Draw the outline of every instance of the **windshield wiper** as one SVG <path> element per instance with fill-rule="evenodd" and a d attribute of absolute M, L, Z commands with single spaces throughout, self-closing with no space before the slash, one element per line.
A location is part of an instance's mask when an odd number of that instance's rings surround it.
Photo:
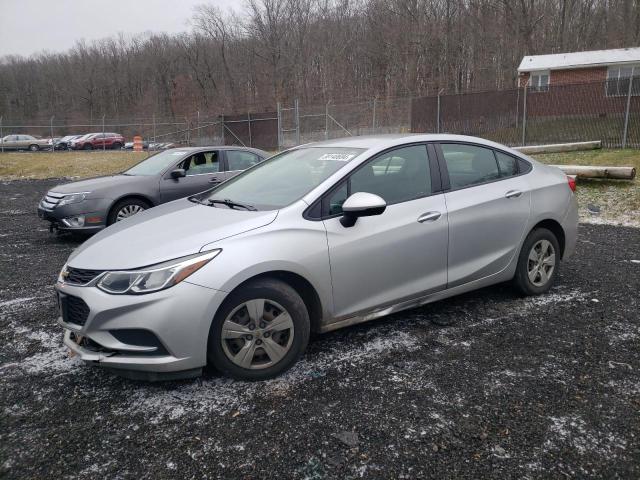
<path fill-rule="evenodd" d="M 231 209 L 235 209 L 237 207 L 243 208 L 250 211 L 258 211 L 255 207 L 249 204 L 245 204 L 233 201 L 229 199 L 209 199 L 208 202 L 209 205 L 222 204 L 226 206 Z"/>

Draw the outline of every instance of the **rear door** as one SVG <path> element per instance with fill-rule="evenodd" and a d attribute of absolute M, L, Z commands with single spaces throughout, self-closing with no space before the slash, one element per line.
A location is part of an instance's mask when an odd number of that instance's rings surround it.
<path fill-rule="evenodd" d="M 5 141 L 3 147 L 7 149 L 17 149 L 19 146 L 18 139 L 19 135 L 10 135 L 6 137 L 5 136 Z"/>
<path fill-rule="evenodd" d="M 175 179 L 171 177 L 171 171 L 167 172 L 161 181 L 160 189 L 161 197 L 161 201 L 165 202 L 195 194 L 214 187 L 224 180 L 224 173 L 221 169 L 220 155 L 220 151 L 216 150 L 196 152 L 190 155 L 178 163 L 174 168 L 183 168 L 186 173 L 185 177 Z"/>
<path fill-rule="evenodd" d="M 435 150 L 423 144 L 416 144 L 397 148 L 374 157 L 352 173 L 322 199 L 322 216 L 327 231 L 334 303 L 334 313 L 337 318 L 362 313 L 410 299 L 445 288 L 447 280 L 446 260 L 448 230 L 446 206 L 441 191 Z M 356 192 L 367 192 L 381 196 L 387 203 L 386 209 L 381 215 L 359 218 L 353 227 L 345 228 L 340 222 L 342 206 L 347 197 Z"/>
<path fill-rule="evenodd" d="M 453 287 L 486 277 L 505 269 L 516 254 L 530 215 L 531 194 L 527 177 L 521 172 L 516 158 L 503 152 L 482 146 L 468 143 L 440 143 L 438 150 L 444 185 L 450 187 L 445 196 L 449 220 L 448 276 L 448 288 Z"/>
<path fill-rule="evenodd" d="M 227 171 L 225 177 L 227 179 L 231 178 L 254 165 L 261 162 L 263 159 L 258 155 L 252 152 L 243 150 L 225 150 L 226 166 Z"/>

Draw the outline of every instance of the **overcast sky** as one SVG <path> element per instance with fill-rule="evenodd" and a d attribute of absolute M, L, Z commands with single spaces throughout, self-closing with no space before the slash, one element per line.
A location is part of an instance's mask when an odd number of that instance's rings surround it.
<path fill-rule="evenodd" d="M 0 0 L 0 56 L 11 54 L 19 54 L 25 56 L 45 50 L 57 52 L 66 50 L 74 45 L 77 40 L 84 39 L 88 41 L 108 37 L 119 33 L 132 34 L 150 31 L 174 33 L 188 30 L 194 6 L 204 3 L 214 4 L 225 10 L 232 8 L 239 10 L 243 4 L 242 0 Z"/>

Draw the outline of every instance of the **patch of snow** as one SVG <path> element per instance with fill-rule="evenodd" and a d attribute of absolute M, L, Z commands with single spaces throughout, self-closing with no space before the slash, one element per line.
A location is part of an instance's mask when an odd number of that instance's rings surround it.
<path fill-rule="evenodd" d="M 627 446 L 626 440 L 617 437 L 613 434 L 600 429 L 596 430 L 589 430 L 584 420 L 580 417 L 576 415 L 570 415 L 558 417 L 549 417 L 551 423 L 544 446 L 548 450 L 560 449 L 567 448 L 560 445 L 568 445 L 574 449 L 579 455 L 583 455 L 593 453 L 604 456 L 615 457 L 615 452 L 621 450 L 625 450 Z"/>
<path fill-rule="evenodd" d="M 374 332 L 378 335 L 358 345 L 347 342 L 343 345 L 317 354 L 312 359 L 304 358 L 283 375 L 275 379 L 262 382 L 243 382 L 222 378 L 215 378 L 178 385 L 170 389 L 149 385 L 135 386 L 130 396 L 129 405 L 123 408 L 120 413 L 140 412 L 146 415 L 152 423 L 157 423 L 163 418 L 178 419 L 187 414 L 214 414 L 225 415 L 237 410 L 241 414 L 252 408 L 252 398 L 259 397 L 285 396 L 291 388 L 324 375 L 329 370 L 350 366 L 367 362 L 383 353 L 397 351 L 409 352 L 419 348 L 418 340 L 407 332 L 395 331 L 390 327 Z"/>

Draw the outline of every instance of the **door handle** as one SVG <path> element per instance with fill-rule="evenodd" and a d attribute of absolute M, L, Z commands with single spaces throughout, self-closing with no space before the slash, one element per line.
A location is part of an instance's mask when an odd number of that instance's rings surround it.
<path fill-rule="evenodd" d="M 441 213 L 436 211 L 432 211 L 434 212 L 428 212 L 423 214 L 419 216 L 417 220 L 419 223 L 430 222 L 437 220 L 441 215 Z"/>
<path fill-rule="evenodd" d="M 212 179 L 208 181 L 210 182 L 208 183 L 213 184 L 217 184 L 222 183 L 222 180 L 215 178 Z"/>
<path fill-rule="evenodd" d="M 522 195 L 522 191 L 516 190 L 509 190 L 505 195 L 505 197 L 509 199 L 512 198 L 516 198 L 521 196 Z"/>

